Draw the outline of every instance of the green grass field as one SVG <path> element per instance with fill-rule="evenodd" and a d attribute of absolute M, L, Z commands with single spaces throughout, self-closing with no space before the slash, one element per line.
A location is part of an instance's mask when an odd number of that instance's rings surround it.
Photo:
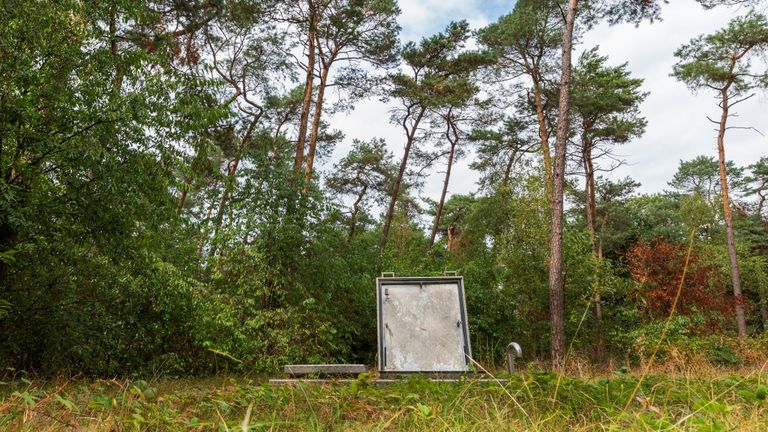
<path fill-rule="evenodd" d="M 151 381 L 58 379 L 46 382 L 16 380 L 0 385 L 0 430 L 56 431 L 61 430 L 94 431 L 231 431 L 254 430 L 311 431 L 341 430 L 346 431 L 410 430 L 459 431 L 576 431 L 675 430 L 698 431 L 768 431 L 768 374 L 760 370 L 742 371 L 735 373 L 709 371 L 705 374 L 649 375 L 638 386 L 639 376 L 630 373 L 588 378 L 542 372 L 526 373 L 511 377 L 507 384 L 464 382 L 458 384 L 436 383 L 421 379 L 412 379 L 384 388 L 374 387 L 365 376 L 349 384 L 271 387 L 262 380 L 235 376 L 204 379 L 164 379 Z"/>

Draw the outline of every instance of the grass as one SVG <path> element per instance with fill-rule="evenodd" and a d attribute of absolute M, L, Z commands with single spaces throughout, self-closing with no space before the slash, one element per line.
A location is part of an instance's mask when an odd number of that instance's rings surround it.
<path fill-rule="evenodd" d="M 64 379 L 45 381 L 16 380 L 0 385 L 0 430 L 39 431 L 75 430 L 80 431 L 231 431 L 254 430 L 289 431 L 377 431 L 382 430 L 479 431 L 513 430 L 518 431 L 646 431 L 669 430 L 704 431 L 768 431 L 768 374 L 759 369 L 734 371 L 708 370 L 645 376 L 631 401 L 627 403 L 639 381 L 639 376 L 631 372 L 600 376 L 557 375 L 547 372 L 534 372 L 511 376 L 505 385 L 464 382 L 458 384 L 436 383 L 421 379 L 410 379 L 385 388 L 373 387 L 369 378 L 363 377 L 350 384 L 316 386 L 272 387 L 260 379 L 237 376 L 202 379 L 162 379 L 153 381 Z"/>

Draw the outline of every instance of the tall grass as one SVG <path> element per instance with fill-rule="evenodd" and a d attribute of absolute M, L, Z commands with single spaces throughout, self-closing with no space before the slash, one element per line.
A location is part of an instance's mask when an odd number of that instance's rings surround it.
<path fill-rule="evenodd" d="M 57 379 L 49 382 L 16 381 L 0 385 L 0 430 L 56 431 L 61 430 L 95 431 L 112 430 L 223 431 L 262 430 L 285 431 L 323 431 L 327 430 L 372 431 L 392 430 L 465 431 L 519 430 L 524 431 L 598 431 L 651 430 L 768 431 L 768 373 L 763 369 L 742 370 L 736 373 L 710 368 L 668 376 L 651 372 L 641 378 L 629 371 L 609 376 L 578 377 L 548 372 L 528 372 L 506 378 L 502 384 L 467 381 L 456 384 L 411 379 L 380 389 L 364 377 L 350 384 L 314 386 L 308 385 L 272 387 L 256 379 L 244 377 L 143 381 Z"/>

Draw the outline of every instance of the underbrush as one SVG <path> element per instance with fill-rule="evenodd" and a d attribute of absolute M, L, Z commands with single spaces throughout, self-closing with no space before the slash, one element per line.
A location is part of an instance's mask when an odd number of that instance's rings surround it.
<path fill-rule="evenodd" d="M 609 376 L 586 378 L 542 372 L 532 372 L 506 377 L 509 382 L 483 383 L 468 381 L 457 383 L 438 383 L 420 379 L 409 379 L 387 387 L 376 387 L 370 377 L 362 376 L 354 382 L 332 385 L 307 385 L 272 387 L 259 378 L 239 376 L 213 378 L 143 381 L 57 379 L 45 382 L 18 380 L 0 385 L 0 430 L 48 431 L 61 430 L 95 431 L 114 430 L 223 431 L 261 430 L 309 431 L 322 430 L 368 431 L 389 430 L 479 431 L 516 430 L 535 431 L 591 430 L 623 431 L 628 430 L 765 431 L 768 426 L 768 374 L 760 369 L 704 376 L 688 373 L 671 376 L 656 374 L 643 377 L 623 369 Z"/>
<path fill-rule="evenodd" d="M 718 334 L 696 335 L 691 328 L 704 324 L 686 316 L 676 316 L 669 319 L 668 327 L 663 340 L 660 340 L 666 322 L 656 322 L 639 327 L 635 330 L 627 333 L 623 342 L 624 346 L 629 347 L 629 361 L 644 363 L 655 354 L 656 363 L 681 366 L 706 364 L 716 367 L 734 368 L 743 366 L 756 367 L 768 361 L 768 338 L 764 336 L 760 337 L 740 338 Z"/>

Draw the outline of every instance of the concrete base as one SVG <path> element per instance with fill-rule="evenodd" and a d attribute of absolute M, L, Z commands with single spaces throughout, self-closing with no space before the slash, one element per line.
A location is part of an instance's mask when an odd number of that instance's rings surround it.
<path fill-rule="evenodd" d="M 348 384 L 359 380 L 353 379 L 270 379 L 268 384 L 276 386 L 306 384 L 319 385 Z M 455 383 L 481 383 L 479 384 L 498 383 L 505 384 L 509 381 L 506 379 L 491 379 L 487 378 L 479 379 L 474 379 L 438 378 L 429 380 L 434 382 Z M 394 384 L 403 381 L 395 379 L 375 379 L 371 381 L 374 386 L 381 387 Z"/>
<path fill-rule="evenodd" d="M 284 365 L 284 373 L 290 376 L 323 375 L 357 375 L 367 372 L 367 366 L 360 364 L 306 364 L 302 365 Z"/>

